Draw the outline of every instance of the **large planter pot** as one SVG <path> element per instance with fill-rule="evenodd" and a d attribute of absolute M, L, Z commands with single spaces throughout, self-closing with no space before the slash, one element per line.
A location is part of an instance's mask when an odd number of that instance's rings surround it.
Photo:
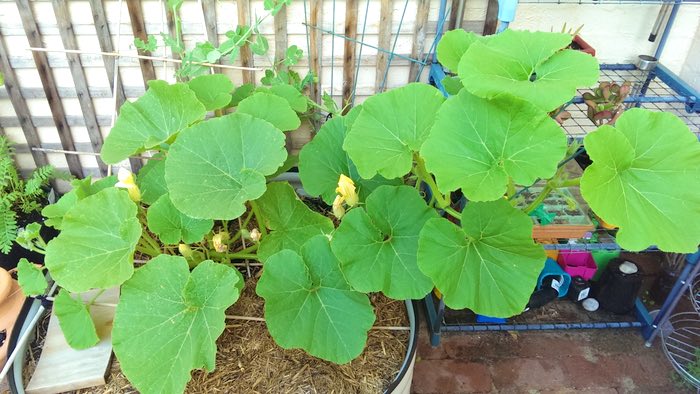
<path fill-rule="evenodd" d="M 394 379 L 383 393 L 387 394 L 410 394 L 417 349 L 418 333 L 417 308 L 413 301 L 405 301 L 410 330 L 409 339 L 407 350 L 399 371 Z M 8 338 L 11 353 L 17 346 L 18 339 L 27 332 L 34 336 L 37 328 L 31 325 L 32 320 L 36 321 L 35 316 L 44 312 L 40 300 L 27 299 L 22 309 L 21 315 L 15 324 L 12 336 Z M 23 370 L 25 365 L 27 349 L 31 341 L 27 341 L 21 347 L 17 348 L 18 354 L 12 367 L 7 376 L 8 384 L 12 393 L 17 394 L 24 394 Z"/>
<path fill-rule="evenodd" d="M 0 329 L 4 334 L 4 340 L 0 347 L 0 368 L 4 366 L 6 358 L 9 353 L 9 339 L 14 332 L 20 311 L 24 302 L 25 298 L 18 284 L 6 270 L 0 268 Z"/>
<path fill-rule="evenodd" d="M 4 254 L 0 253 L 0 267 L 6 270 L 10 270 L 16 267 L 20 259 L 24 258 L 33 263 L 43 264 L 44 260 L 44 255 L 30 251 L 15 243 L 8 254 Z M 40 233 L 43 239 L 47 242 L 58 235 L 58 231 L 52 228 L 43 225 L 44 219 L 39 212 L 34 212 L 27 215 L 19 215 L 17 222 L 19 227 L 22 228 L 31 223 L 36 222 L 42 224 L 41 232 Z"/>

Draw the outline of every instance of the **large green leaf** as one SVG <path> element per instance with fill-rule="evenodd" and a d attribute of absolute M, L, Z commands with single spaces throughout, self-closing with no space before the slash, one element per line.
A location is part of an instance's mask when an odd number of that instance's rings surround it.
<path fill-rule="evenodd" d="M 434 210 L 428 207 L 414 187 L 405 186 L 380 186 L 367 198 L 366 209 L 358 208 L 352 209 L 345 215 L 332 240 L 332 247 L 335 254 L 341 262 L 343 270 L 350 284 L 356 289 L 363 292 L 372 292 L 381 291 L 387 296 L 394 299 L 418 299 L 424 297 L 433 287 L 432 281 L 418 269 L 416 255 L 418 244 L 418 236 L 426 221 L 437 216 Z"/>
<path fill-rule="evenodd" d="M 47 244 L 45 263 L 54 280 L 62 287 L 74 293 L 79 293 L 94 288 L 104 289 L 119 285 L 132 276 L 133 270 L 133 255 L 142 231 L 137 215 L 137 207 L 124 189 L 108 188 L 79 201 L 64 215 L 60 234 Z"/>
<path fill-rule="evenodd" d="M 456 96 L 450 97 L 440 110 L 432 130 L 421 151 L 421 155 L 425 160 L 427 169 L 435 175 L 439 189 L 446 193 L 461 188 L 467 198 L 473 201 L 485 201 L 498 199 L 506 192 L 509 176 L 516 184 L 529 185 L 539 177 L 547 179 L 555 174 L 558 162 L 565 156 L 567 144 L 565 135 L 555 121 L 542 111 L 526 102 L 512 97 L 503 97 L 491 100 L 482 99 L 463 90 Z"/>
<path fill-rule="evenodd" d="M 105 140 L 101 152 L 101 158 L 105 163 L 114 164 L 125 159 L 129 156 L 157 146 L 169 140 L 172 136 L 196 121 L 203 119 L 206 113 L 205 107 L 200 103 L 195 94 L 186 84 L 180 83 L 169 85 L 165 81 L 153 80 L 148 83 L 149 87 L 146 93 L 133 103 L 127 101 L 122 105 L 118 119 Z"/>
<path fill-rule="evenodd" d="M 283 250 L 270 257 L 265 263 L 265 268 L 256 288 L 256 293 L 265 299 L 265 316 L 268 330 L 277 343 L 285 349 L 300 348 L 312 355 L 326 360 L 341 364 L 351 361 L 363 351 L 367 338 L 367 333 L 374 323 L 375 317 L 367 295 L 353 290 L 345 280 L 337 259 L 330 249 L 328 239 L 323 236 L 316 236 L 305 243 L 299 253 L 289 250 Z"/>
<path fill-rule="evenodd" d="M 63 217 L 78 201 L 84 198 L 97 193 L 105 188 L 112 187 L 117 183 L 117 176 L 111 176 L 100 179 L 93 183 L 89 175 L 86 179 L 71 181 L 72 190 L 64 195 L 55 203 L 47 206 L 42 209 L 42 214 L 46 219 L 45 224 L 60 230 L 61 228 Z"/>
<path fill-rule="evenodd" d="M 154 203 L 163 195 L 168 193 L 167 186 L 165 180 L 165 155 L 159 154 L 147 162 L 139 171 L 136 180 L 141 192 L 143 202 L 150 205 Z"/>
<path fill-rule="evenodd" d="M 696 251 L 700 239 L 700 143 L 682 120 L 669 113 L 652 112 L 640 109 L 627 110 L 616 122 L 614 127 L 605 125 L 585 137 L 584 144 L 593 164 L 586 168 L 580 183 L 582 195 L 594 212 L 607 222 L 619 226 L 617 241 L 623 248 L 637 251 L 654 244 L 664 251 L 690 253 Z"/>
<path fill-rule="evenodd" d="M 263 238 L 257 252 L 259 261 L 265 261 L 272 255 L 283 249 L 289 249 L 296 252 L 300 251 L 301 246 L 309 239 L 320 234 L 330 234 L 334 229 L 334 225 L 330 219 L 310 209 L 298 198 L 293 188 L 287 182 L 275 182 L 268 185 L 268 190 L 258 201 L 267 228 L 273 230 L 270 234 Z"/>
<path fill-rule="evenodd" d="M 510 94 L 528 101 L 547 112 L 554 110 L 574 96 L 577 88 L 589 86 L 597 82 L 599 74 L 598 62 L 595 58 L 582 52 L 568 49 L 561 50 L 571 44 L 572 36 L 564 33 L 555 33 L 520 31 L 509 29 L 485 41 L 478 41 L 471 45 L 459 62 L 458 73 L 466 89 L 480 97 L 491 98 L 504 94 Z"/>
<path fill-rule="evenodd" d="M 121 369 L 132 384 L 142 393 L 182 393 L 191 377 L 190 370 L 202 368 L 211 371 L 215 368 L 216 340 L 225 328 L 225 310 L 237 300 L 240 294 L 238 284 L 240 277 L 230 267 L 207 260 L 199 264 L 191 272 L 185 259 L 178 256 L 160 255 L 136 271 L 131 279 L 122 286 L 120 300 L 116 310 L 113 332 L 114 352 L 119 360 Z"/>
<path fill-rule="evenodd" d="M 66 340 L 71 347 L 77 350 L 87 349 L 97 344 L 99 340 L 95 326 L 89 311 L 85 303 L 78 296 L 78 299 L 73 298 L 65 289 L 62 289 L 56 297 L 53 304 L 54 312 L 59 320 L 59 324 Z"/>
<path fill-rule="evenodd" d="M 456 72 L 461 58 L 471 45 L 481 38 L 472 32 L 468 32 L 462 29 L 456 29 L 444 33 L 439 42 L 436 49 L 438 61 L 445 67 L 451 71 Z"/>
<path fill-rule="evenodd" d="M 262 92 L 258 92 L 238 103 L 237 112 L 251 115 L 257 118 L 264 119 L 282 131 L 296 130 L 300 127 L 301 121 L 286 99 L 271 93 Z"/>
<path fill-rule="evenodd" d="M 207 111 L 211 111 L 225 107 L 231 102 L 234 86 L 229 77 L 223 74 L 208 74 L 199 76 L 188 82 L 188 86 L 195 94 L 198 100 L 203 104 Z"/>
<path fill-rule="evenodd" d="M 266 89 L 267 90 L 271 93 L 283 98 L 287 100 L 293 110 L 299 113 L 307 112 L 308 106 L 308 100 L 306 96 L 305 96 L 294 87 L 290 85 L 284 84 L 280 84 L 278 85 L 274 85 Z M 261 87 L 257 89 L 265 89 Z"/>
<path fill-rule="evenodd" d="M 342 147 L 347 129 L 347 117 L 334 117 L 323 125 L 311 141 L 304 145 L 300 153 L 299 162 L 299 176 L 306 192 L 314 196 L 320 195 L 327 204 L 332 204 L 335 198 L 338 181 L 341 174 L 348 176 L 355 182 L 359 196 L 362 201 L 377 187 L 383 184 L 390 184 L 397 185 L 403 182 L 399 179 L 388 180 L 378 174 L 373 179 L 365 179 L 360 177 L 354 164 Z"/>
<path fill-rule="evenodd" d="M 158 199 L 147 211 L 147 222 L 149 230 L 158 235 L 162 242 L 168 244 L 176 244 L 182 241 L 188 244 L 202 241 L 204 237 L 213 227 L 213 220 L 209 219 L 195 219 L 188 216 L 179 211 L 172 203 L 167 193 Z"/>
<path fill-rule="evenodd" d="M 368 180 L 378 173 L 388 179 L 402 177 L 410 171 L 413 163 L 413 153 L 418 151 L 427 137 L 435 119 L 435 114 L 445 99 L 440 91 L 429 85 L 422 83 L 412 83 L 406 86 L 370 97 L 363 103 L 361 111 L 350 127 L 343 146 L 356 166 L 360 175 Z"/>
<path fill-rule="evenodd" d="M 166 162 L 165 177 L 171 200 L 176 208 L 188 216 L 201 219 L 235 219 L 245 211 L 245 201 L 259 198 L 266 191 L 266 181 L 265 176 L 274 173 L 284 162 L 287 156 L 284 134 L 267 122 L 242 113 L 236 113 L 197 124 L 183 131 L 176 141 L 171 147 Z"/>
<path fill-rule="evenodd" d="M 470 202 L 462 213 L 462 224 L 461 228 L 442 218 L 429 220 L 420 234 L 418 253 L 418 267 L 432 279 L 442 294 L 446 305 L 455 309 L 468 308 L 479 314 L 496 317 L 510 317 L 523 311 L 536 285 L 537 279 L 544 265 L 545 255 L 543 248 L 532 241 L 532 221 L 526 214 L 514 208 L 505 199 L 489 202 Z"/>
<path fill-rule="evenodd" d="M 17 271 L 18 283 L 25 297 L 43 295 L 48 287 L 48 283 L 42 268 L 40 268 L 31 263 L 25 258 L 21 258 L 17 266 Z"/>

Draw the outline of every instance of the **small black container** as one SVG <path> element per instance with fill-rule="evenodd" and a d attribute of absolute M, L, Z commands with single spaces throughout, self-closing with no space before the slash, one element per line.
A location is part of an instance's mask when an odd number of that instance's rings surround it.
<path fill-rule="evenodd" d="M 573 276 L 567 295 L 569 299 L 575 302 L 580 302 L 589 297 L 591 288 L 590 282 L 584 279 L 580 276 Z"/>
<path fill-rule="evenodd" d="M 597 294 L 597 298 L 602 309 L 618 314 L 626 314 L 632 311 L 633 309 L 642 284 L 643 274 L 639 266 L 632 262 L 618 258 L 614 258 L 609 264 L 601 277 Z"/>

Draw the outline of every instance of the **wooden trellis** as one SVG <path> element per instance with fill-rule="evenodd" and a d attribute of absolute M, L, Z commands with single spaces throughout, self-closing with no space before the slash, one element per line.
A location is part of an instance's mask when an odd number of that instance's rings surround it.
<path fill-rule="evenodd" d="M 114 119 L 114 114 L 125 100 L 138 98 L 145 91 L 147 81 L 158 78 L 172 81 L 177 64 L 164 59 L 178 59 L 170 51 L 158 48 L 154 54 L 138 50 L 132 45 L 134 36 L 146 40 L 148 34 L 174 33 L 174 15 L 167 9 L 165 0 L 17 0 L 0 2 L 0 67 L 5 77 L 5 89 L 0 88 L 0 133 L 8 135 L 16 145 L 18 165 L 25 171 L 48 163 L 78 176 L 103 176 L 108 169 L 97 155 Z M 416 80 L 425 80 L 428 69 L 420 66 L 430 61 L 425 54 L 430 52 L 438 22 L 439 0 L 294 0 L 292 4 L 260 27 L 271 44 L 270 58 L 254 55 L 245 47 L 235 64 L 222 62 L 223 67 L 249 67 L 255 70 L 212 67 L 212 71 L 227 74 L 236 85 L 259 81 L 271 59 L 282 59 L 288 45 L 296 45 L 304 50 L 304 57 L 295 69 L 304 75 L 309 69 L 319 76 L 319 82 L 311 87 L 310 96 L 317 102 L 326 91 L 339 103 L 351 102 L 358 103 L 371 94 Z M 236 24 L 248 24 L 263 13 L 262 0 L 198 0 L 184 2 L 180 12 L 182 23 L 181 38 L 189 48 L 195 43 L 208 40 L 216 45 L 225 31 L 235 29 Z M 466 27 L 479 31 L 484 24 L 483 20 L 466 21 Z M 297 137 L 294 143 L 297 149 L 308 138 L 308 134 Z M 130 159 L 130 166 L 136 170 L 142 165 L 141 159 Z M 102 56 L 102 53 L 117 53 L 124 56 Z M 47 51 L 29 51 L 29 47 L 43 48 Z M 84 155 L 70 154 L 71 151 L 91 153 Z M 487 7 L 484 0 L 477 7 Z"/>

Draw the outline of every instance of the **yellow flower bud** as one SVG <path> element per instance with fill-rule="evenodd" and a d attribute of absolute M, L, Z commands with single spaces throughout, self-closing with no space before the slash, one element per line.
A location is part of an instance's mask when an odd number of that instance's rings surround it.
<path fill-rule="evenodd" d="M 251 231 L 250 232 L 250 239 L 255 242 L 259 242 L 261 238 L 261 232 L 256 228 L 255 228 Z"/>
<path fill-rule="evenodd" d="M 353 180 L 342 173 L 339 177 L 338 186 L 335 191 L 342 197 L 349 207 L 353 207 L 358 204 L 359 200 Z"/>
<path fill-rule="evenodd" d="M 345 208 L 343 206 L 344 199 L 339 194 L 335 199 L 332 206 L 333 213 L 336 218 L 340 219 L 344 216 L 345 212 Z"/>
<path fill-rule="evenodd" d="M 217 234 L 212 237 L 212 242 L 215 250 L 220 253 L 226 252 L 228 250 L 228 246 L 224 242 L 224 234 L 220 233 Z"/>
<path fill-rule="evenodd" d="M 123 188 L 127 190 L 132 201 L 137 202 L 141 201 L 141 194 L 140 190 L 135 182 L 134 174 L 130 171 L 124 168 L 119 168 L 118 175 L 118 181 L 114 187 Z"/>
<path fill-rule="evenodd" d="M 180 243 L 178 246 L 178 250 L 181 255 L 188 259 L 192 257 L 193 253 L 190 247 L 186 244 Z"/>

